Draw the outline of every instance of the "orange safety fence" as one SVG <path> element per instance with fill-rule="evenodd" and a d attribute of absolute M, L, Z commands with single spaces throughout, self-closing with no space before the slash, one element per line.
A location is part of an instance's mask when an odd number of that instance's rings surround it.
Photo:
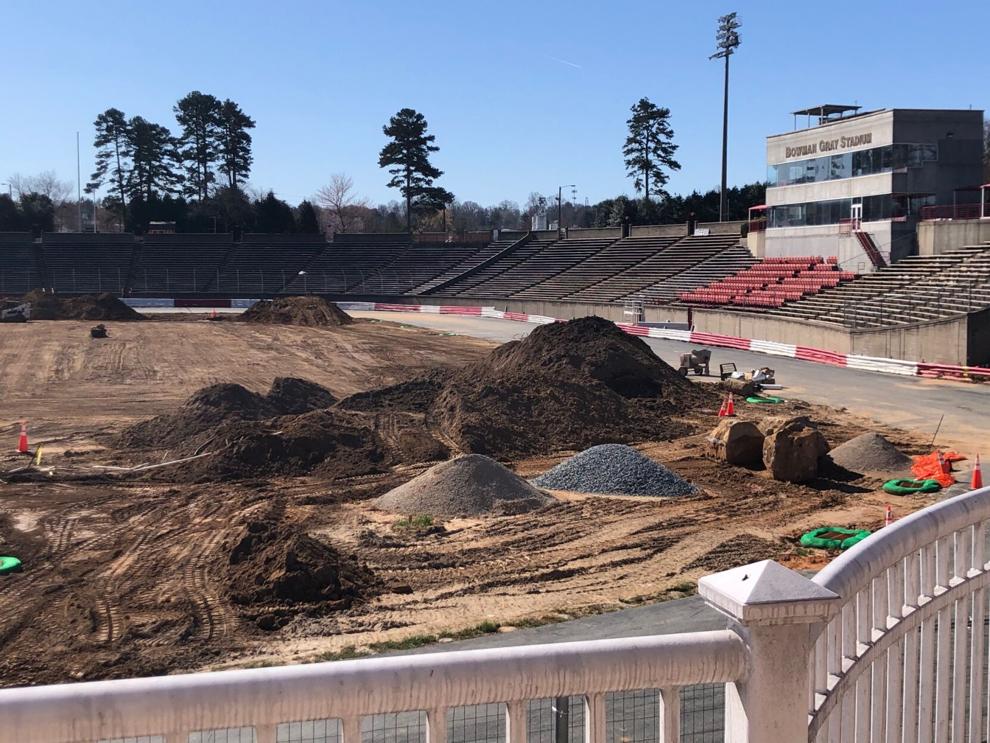
<path fill-rule="evenodd" d="M 965 460 L 966 457 L 953 451 L 943 452 L 935 451 L 927 455 L 918 455 L 913 457 L 912 472 L 918 480 L 930 479 L 936 481 L 943 487 L 948 487 L 956 483 L 956 479 L 950 474 L 951 463 Z"/>

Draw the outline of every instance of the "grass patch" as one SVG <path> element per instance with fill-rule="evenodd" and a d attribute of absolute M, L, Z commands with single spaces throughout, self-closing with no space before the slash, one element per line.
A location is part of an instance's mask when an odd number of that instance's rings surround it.
<path fill-rule="evenodd" d="M 417 515 L 419 516 L 408 517 L 400 519 L 393 523 L 392 528 L 397 531 L 426 529 L 434 525 L 434 521 L 432 517 L 428 515 Z"/>

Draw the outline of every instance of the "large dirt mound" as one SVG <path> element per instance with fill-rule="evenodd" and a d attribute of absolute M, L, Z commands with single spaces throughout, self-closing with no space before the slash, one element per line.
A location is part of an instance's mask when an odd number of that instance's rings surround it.
<path fill-rule="evenodd" d="M 485 456 L 474 454 L 459 457 L 436 465 L 412 480 L 378 498 L 374 503 L 383 510 L 410 515 L 423 515 L 447 517 L 472 516 L 494 513 L 522 513 L 553 503 L 554 499 L 534 487 L 501 464 Z"/>
<path fill-rule="evenodd" d="M 228 589 L 231 600 L 236 604 L 321 603 L 324 610 L 348 609 L 354 602 L 369 598 L 377 592 L 378 584 L 374 574 L 354 557 L 346 555 L 303 532 L 296 526 L 264 520 L 248 522 L 238 535 L 230 552 L 228 572 Z"/>
<path fill-rule="evenodd" d="M 279 377 L 274 380 L 265 400 L 283 414 L 301 414 L 315 410 L 324 409 L 333 405 L 338 401 L 330 391 L 318 384 L 308 380 L 291 377 Z"/>
<path fill-rule="evenodd" d="M 637 495 L 669 497 L 683 496 L 695 492 L 694 486 L 660 464 L 650 459 L 634 449 L 624 445 L 606 444 L 592 447 L 562 462 L 533 481 L 538 486 L 552 489 L 588 493 Z"/>
<path fill-rule="evenodd" d="M 341 400 L 338 407 L 349 410 L 375 412 L 394 411 L 402 411 L 418 413 L 426 413 L 431 407 L 436 398 L 450 379 L 451 373 L 443 368 L 430 371 L 416 379 L 384 387 L 357 393 Z"/>
<path fill-rule="evenodd" d="M 653 354 L 644 341 L 624 333 L 612 323 L 594 316 L 536 328 L 526 339 L 506 344 L 492 352 L 485 360 L 470 365 L 452 375 L 432 405 L 429 420 L 466 451 L 505 458 L 570 448 L 581 448 L 600 443 L 667 438 L 691 433 L 689 426 L 676 417 L 693 408 L 714 406 L 713 393 L 680 377 L 675 370 Z"/>
<path fill-rule="evenodd" d="M 891 476 L 910 473 L 911 459 L 880 434 L 873 432 L 869 432 L 853 438 L 831 450 L 826 456 L 832 463 L 850 472 L 857 474 L 872 474 L 880 476 Z"/>
<path fill-rule="evenodd" d="M 215 431 L 208 443 L 201 443 L 197 448 L 214 451 L 213 455 L 189 462 L 184 471 L 188 477 L 198 480 L 209 480 L 317 473 L 330 479 L 344 478 L 383 472 L 394 462 L 393 452 L 364 420 L 355 418 L 342 411 L 319 410 L 301 415 L 280 417 L 259 421 L 242 421 L 226 424 Z M 181 453 L 194 454 L 191 445 L 186 445 Z"/>
<path fill-rule="evenodd" d="M 143 316 L 119 300 L 115 295 L 108 293 L 65 298 L 37 290 L 33 290 L 24 296 L 23 301 L 31 303 L 31 320 L 81 320 L 122 321 L 145 320 Z"/>
<path fill-rule="evenodd" d="M 556 376 L 594 379 L 624 398 L 652 398 L 679 393 L 685 394 L 693 390 L 693 385 L 655 355 L 644 341 L 621 330 L 613 323 L 595 315 L 560 323 L 553 323 L 537 327 L 523 340 L 504 344 L 489 355 L 483 365 L 494 375 L 533 374 L 546 373 Z"/>
<path fill-rule="evenodd" d="M 188 447 L 190 443 L 197 446 L 203 443 L 201 435 L 215 433 L 226 424 L 243 421 L 257 421 L 290 414 L 298 414 L 329 407 L 334 404 L 335 398 L 330 391 L 315 383 L 297 378 L 276 378 L 269 392 L 263 396 L 235 383 L 219 383 L 202 388 L 194 393 L 173 413 L 157 416 L 129 427 L 120 434 L 114 443 L 119 447 L 132 448 Z"/>
<path fill-rule="evenodd" d="M 304 326 L 339 326 L 352 323 L 353 319 L 333 303 L 322 297 L 308 295 L 304 296 L 283 297 L 272 300 L 260 301 L 239 316 L 243 322 L 265 324 L 282 324 Z"/>

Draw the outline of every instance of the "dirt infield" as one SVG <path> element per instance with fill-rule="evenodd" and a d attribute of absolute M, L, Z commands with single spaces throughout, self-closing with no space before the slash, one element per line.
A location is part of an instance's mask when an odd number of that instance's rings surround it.
<path fill-rule="evenodd" d="M 877 526 L 887 500 L 869 479 L 791 485 L 704 458 L 703 441 L 716 419 L 714 408 L 700 404 L 675 415 L 680 429 L 666 440 L 638 437 L 636 449 L 700 488 L 697 494 L 673 498 L 584 495 L 555 491 L 556 500 L 528 513 L 449 519 L 422 527 L 376 507 L 372 500 L 425 471 L 457 446 L 454 440 L 427 441 L 421 434 L 425 411 L 410 404 L 492 350 L 489 344 L 367 321 L 334 328 L 164 321 L 114 325 L 111 340 L 91 345 L 81 321 L 5 326 L 0 351 L 0 432 L 10 443 L 0 454 L 0 473 L 25 463 L 12 452 L 19 418 L 31 419 L 32 446 L 43 446 L 43 464 L 55 471 L 32 482 L 0 482 L 0 552 L 21 556 L 26 570 L 0 581 L 0 673 L 6 686 L 314 659 L 353 646 L 468 629 L 484 622 L 509 623 L 615 608 L 680 589 L 700 575 L 779 548 L 779 557 L 805 567 L 814 556 L 798 554 L 792 539 L 820 524 Z M 278 376 L 310 380 L 327 389 L 275 384 L 292 403 L 319 398 L 318 409 L 281 418 L 224 423 L 246 433 L 241 454 L 256 462 L 292 440 L 338 446 L 343 421 L 357 420 L 377 438 L 350 458 L 354 469 L 329 473 L 319 468 L 252 470 L 247 479 L 200 482 L 165 467 L 153 479 L 112 468 L 156 463 L 197 448 L 209 429 L 150 447 L 140 461 L 101 445 L 141 419 L 174 412 L 198 389 L 221 382 L 242 385 L 197 401 L 245 407 L 273 405 L 269 391 Z M 790 403 L 783 412 L 811 414 L 833 446 L 867 430 L 849 414 Z M 535 477 L 575 453 L 572 449 L 511 459 L 510 468 L 523 477 Z M 881 431 L 905 452 L 919 451 L 921 442 L 900 431 Z M 919 495 L 896 502 L 897 515 L 929 502 Z M 763 417 L 766 411 L 740 405 L 741 416 Z M 327 393 L 343 402 L 326 409 Z"/>

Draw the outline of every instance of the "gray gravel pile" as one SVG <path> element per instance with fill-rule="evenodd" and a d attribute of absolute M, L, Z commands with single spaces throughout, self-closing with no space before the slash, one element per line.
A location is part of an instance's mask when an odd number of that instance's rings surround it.
<path fill-rule="evenodd" d="M 911 459 L 892 444 L 880 434 L 869 432 L 856 437 L 832 449 L 827 456 L 833 463 L 844 469 L 857 474 L 894 475 L 907 473 L 910 469 Z"/>
<path fill-rule="evenodd" d="M 383 510 L 409 515 L 423 515 L 447 517 L 524 513 L 554 502 L 553 498 L 539 490 L 498 462 L 483 455 L 471 454 L 453 459 L 434 466 L 412 480 L 378 498 L 374 503 Z"/>
<path fill-rule="evenodd" d="M 695 487 L 659 463 L 655 462 L 629 446 L 617 444 L 606 444 L 592 447 L 564 461 L 531 482 L 537 485 L 550 489 L 589 493 L 638 495 L 667 497 L 686 495 L 695 492 Z"/>

